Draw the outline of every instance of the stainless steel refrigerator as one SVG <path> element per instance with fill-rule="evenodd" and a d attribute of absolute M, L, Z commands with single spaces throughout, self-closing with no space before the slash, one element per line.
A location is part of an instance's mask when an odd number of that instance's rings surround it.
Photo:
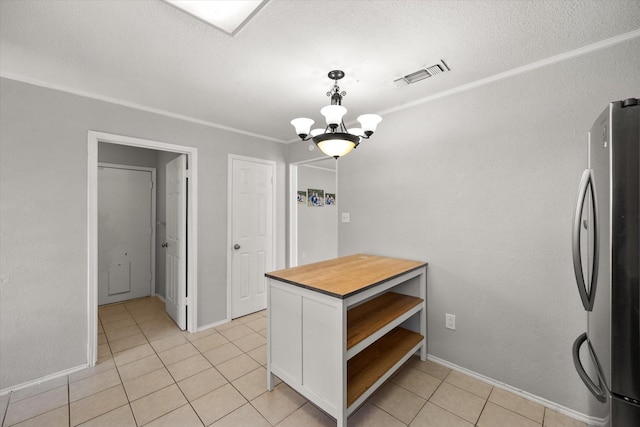
<path fill-rule="evenodd" d="M 588 135 L 588 168 L 582 173 L 574 219 L 572 241 L 574 269 L 580 297 L 587 315 L 587 330 L 576 339 L 573 345 L 573 359 L 577 372 L 594 397 L 592 415 L 606 420 L 606 425 L 612 427 L 640 427 L 640 291 L 639 287 L 640 253 L 640 100 L 632 98 L 609 104 L 596 120 Z"/>

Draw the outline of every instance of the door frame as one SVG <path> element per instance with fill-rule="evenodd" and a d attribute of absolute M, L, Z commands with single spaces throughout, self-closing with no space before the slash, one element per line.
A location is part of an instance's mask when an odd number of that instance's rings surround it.
<path fill-rule="evenodd" d="M 272 265 L 274 269 L 276 265 L 276 225 L 277 195 L 275 189 L 277 188 L 276 183 L 277 179 L 276 174 L 276 163 L 275 161 L 232 154 L 228 154 L 228 161 L 227 220 L 227 299 L 226 322 L 231 321 L 232 301 L 232 267 L 233 245 L 232 224 L 233 200 L 233 160 L 240 160 L 267 165 L 271 167 L 273 180 L 272 187 L 272 240 L 271 244 L 272 258 Z"/>
<path fill-rule="evenodd" d="M 98 303 L 97 298 L 98 271 L 97 220 L 98 213 L 97 204 L 98 143 L 102 142 L 177 153 L 186 154 L 189 167 L 187 175 L 189 179 L 189 195 L 187 203 L 188 215 L 187 236 L 188 240 L 187 249 L 189 255 L 186 268 L 188 277 L 187 284 L 189 295 L 186 302 L 188 307 L 187 330 L 195 333 L 197 329 L 197 301 L 198 223 L 197 219 L 198 195 L 198 148 L 94 131 L 89 130 L 88 135 L 87 208 L 87 254 L 87 281 L 88 285 L 87 294 L 88 330 L 87 360 L 90 367 L 95 365 L 97 358 Z"/>
<path fill-rule="evenodd" d="M 331 157 L 323 156 L 293 163 L 289 165 L 289 220 L 289 243 L 288 266 L 289 268 L 298 266 L 298 205 L 297 201 L 298 171 L 298 167 L 304 165 L 329 159 Z M 336 167 L 335 171 L 336 175 L 336 192 L 338 192 L 338 164 L 336 161 Z"/>
<path fill-rule="evenodd" d="M 150 296 L 155 296 L 156 280 L 156 208 L 157 210 L 156 201 L 156 194 L 157 190 L 156 181 L 156 168 L 137 166 L 98 162 L 98 167 L 102 167 L 114 169 L 136 170 L 139 171 L 150 172 L 152 185 L 151 194 L 151 232 L 152 230 L 151 239 L 151 249 L 150 253 L 151 259 L 151 273 Z"/>

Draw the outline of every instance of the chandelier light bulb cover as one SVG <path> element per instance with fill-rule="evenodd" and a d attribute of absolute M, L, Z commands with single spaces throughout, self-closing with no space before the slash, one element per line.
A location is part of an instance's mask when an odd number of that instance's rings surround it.
<path fill-rule="evenodd" d="M 331 127 L 338 127 L 342 121 L 343 117 L 347 112 L 346 108 L 339 105 L 329 105 L 324 107 L 320 110 L 321 114 L 325 117 L 327 125 Z"/>
<path fill-rule="evenodd" d="M 292 124 L 296 130 L 296 132 L 300 137 L 304 139 L 310 132 L 310 127 L 314 124 L 314 120 L 307 118 L 298 118 L 291 121 L 291 125 Z"/>
<path fill-rule="evenodd" d="M 322 152 L 337 159 L 347 154 L 357 147 L 362 139 L 368 139 L 375 131 L 382 118 L 374 114 L 361 114 L 357 119 L 361 126 L 360 128 L 346 128 L 343 119 L 347 112 L 346 108 L 342 106 L 342 100 L 347 92 L 341 91 L 337 81 L 344 77 L 344 72 L 340 70 L 333 70 L 328 73 L 328 77 L 334 81 L 333 88 L 326 94 L 331 100 L 331 104 L 322 108 L 320 112 L 325 117 L 326 125 L 325 129 L 319 128 L 311 130 L 311 126 L 316 122 L 309 118 L 296 118 L 291 122 L 302 141 L 312 140 Z"/>

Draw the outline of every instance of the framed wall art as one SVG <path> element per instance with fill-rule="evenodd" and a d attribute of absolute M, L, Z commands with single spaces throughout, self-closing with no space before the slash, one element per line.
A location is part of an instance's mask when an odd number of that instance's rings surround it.
<path fill-rule="evenodd" d="M 307 193 L 308 197 L 308 206 L 313 207 L 320 207 L 324 206 L 324 190 L 318 189 L 308 189 Z"/>
<path fill-rule="evenodd" d="M 306 204 L 307 202 L 307 192 L 298 190 L 297 193 L 297 202 L 300 204 Z"/>

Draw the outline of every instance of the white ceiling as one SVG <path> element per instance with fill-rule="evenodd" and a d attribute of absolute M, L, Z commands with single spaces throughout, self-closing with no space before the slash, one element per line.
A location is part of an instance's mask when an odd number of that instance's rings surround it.
<path fill-rule="evenodd" d="M 334 68 L 347 72 L 340 87 L 348 92 L 342 104 L 348 108 L 346 123 L 362 113 L 384 113 L 490 77 L 615 37 L 640 37 L 640 1 L 591 0 L 513 1 L 296 1 L 270 0 L 239 33 L 232 37 L 159 0 L 120 1 L 116 0 L 0 0 L 0 75 L 145 108 L 258 135 L 267 139 L 284 142 L 296 140 L 290 119 L 304 115 L 321 122 L 320 108 L 330 102 L 325 95 L 333 83 L 325 75 Z M 401 88 L 395 87 L 392 80 L 444 59 L 453 71 Z"/>

